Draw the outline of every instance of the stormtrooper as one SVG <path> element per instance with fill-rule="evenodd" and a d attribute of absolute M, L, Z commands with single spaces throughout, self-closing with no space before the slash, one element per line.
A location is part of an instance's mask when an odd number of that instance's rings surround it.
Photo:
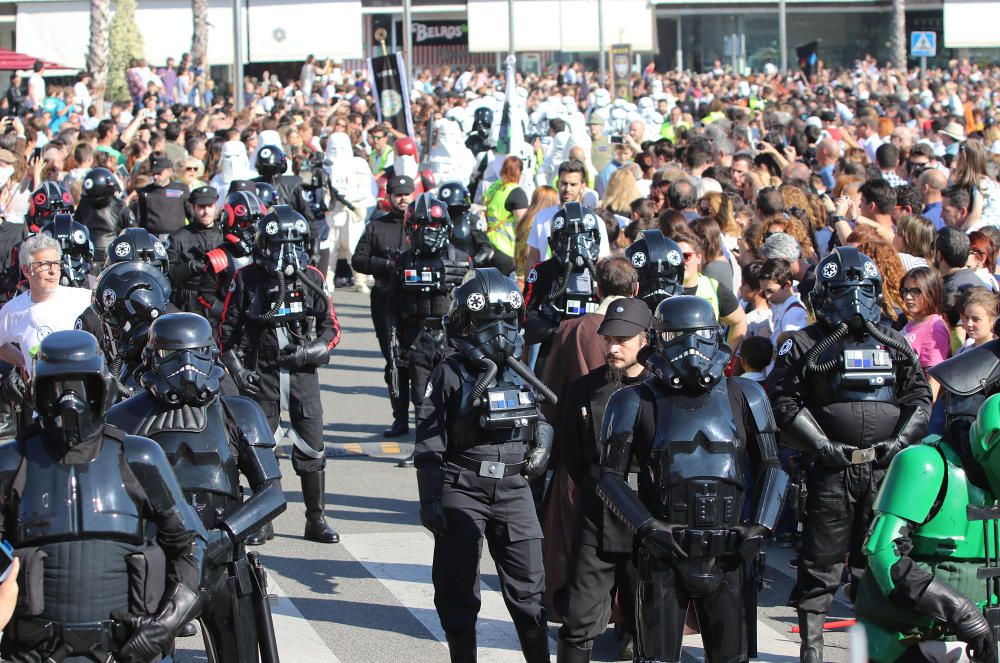
<path fill-rule="evenodd" d="M 368 210 L 376 204 L 373 192 L 374 183 L 370 167 L 365 159 L 355 156 L 347 133 L 334 133 L 328 137 L 326 153 L 331 187 L 336 193 L 333 205 L 326 217 L 331 233 L 331 261 L 337 263 L 341 261 L 349 262 L 364 229 Z M 344 284 L 350 284 L 352 278 Z"/>
<path fill-rule="evenodd" d="M 94 168 L 87 172 L 83 179 L 80 203 L 74 214 L 75 220 L 87 227 L 94 245 L 94 258 L 97 264 L 103 264 L 106 258 L 108 245 L 125 229 L 136 225 L 136 221 L 131 209 L 122 201 L 120 185 L 112 172 L 105 168 Z"/>
<path fill-rule="evenodd" d="M 224 200 L 229 192 L 231 184 L 235 181 L 250 180 L 257 177 L 257 172 L 251 167 L 244 143 L 238 140 L 224 142 L 221 149 L 221 171 L 211 179 L 210 184 L 216 191 L 220 200 Z"/>
<path fill-rule="evenodd" d="M 436 182 L 447 182 L 466 178 L 472 173 L 476 164 L 475 157 L 469 148 L 464 145 L 462 127 L 456 122 L 447 118 L 436 121 L 434 127 L 436 139 L 431 149 L 429 159 L 430 168 Z"/>

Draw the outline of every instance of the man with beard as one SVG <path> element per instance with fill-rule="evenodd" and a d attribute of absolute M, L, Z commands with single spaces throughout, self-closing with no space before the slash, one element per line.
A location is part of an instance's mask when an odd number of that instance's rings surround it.
<path fill-rule="evenodd" d="M 635 574 L 632 562 L 633 538 L 623 523 L 610 514 L 597 495 L 596 486 L 600 471 L 599 431 L 607 403 L 613 393 L 623 386 L 636 384 L 645 379 L 647 371 L 638 359 L 640 351 L 646 344 L 646 332 L 651 316 L 648 306 L 639 299 L 617 299 L 610 304 L 598 332 L 603 343 L 605 363 L 570 383 L 565 397 L 560 398 L 555 443 L 562 464 L 579 489 L 579 508 L 574 528 L 575 534 L 565 580 L 555 593 L 554 606 L 564 620 L 559 632 L 558 663 L 582 663 L 590 660 L 593 639 L 604 631 L 611 615 L 613 589 L 621 593 L 623 637 L 631 639 L 634 600 L 631 595 Z"/>

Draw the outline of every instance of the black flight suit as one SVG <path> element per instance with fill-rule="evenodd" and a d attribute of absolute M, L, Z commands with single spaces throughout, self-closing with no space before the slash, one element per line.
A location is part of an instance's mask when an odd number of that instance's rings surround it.
<path fill-rule="evenodd" d="M 778 351 L 775 366 L 768 379 L 768 390 L 779 427 L 785 429 L 806 409 L 830 440 L 863 449 L 894 436 L 906 413 L 917 408 L 930 408 L 931 393 L 921 368 L 896 351 L 889 349 L 892 366 L 882 370 L 890 387 L 861 387 L 846 385 L 845 356 L 850 347 L 842 341 L 818 357 L 817 364 L 833 360 L 838 367 L 826 377 L 806 376 L 806 353 L 832 333 L 823 324 L 812 324 L 792 334 Z M 815 462 L 807 475 L 808 490 L 805 526 L 797 571 L 797 582 L 788 603 L 806 613 L 827 613 L 840 585 L 845 559 L 849 565 L 852 591 L 856 591 L 867 564 L 862 548 L 870 522 L 873 502 L 890 460 L 875 459 L 839 469 L 827 467 L 820 461 Z M 908 345 L 899 333 L 885 326 L 878 326 L 886 335 Z"/>
<path fill-rule="evenodd" d="M 763 389 L 758 384 L 741 378 L 723 378 L 708 390 L 667 390 L 658 378 L 651 377 L 641 384 L 618 390 L 608 402 L 601 433 L 603 469 L 597 492 L 605 503 L 632 531 L 648 537 L 642 530 L 654 518 L 678 529 L 668 535 L 686 556 L 655 555 L 649 546 L 641 543 L 637 553 L 636 660 L 680 662 L 687 605 L 693 601 L 708 661 L 740 663 L 755 655 L 756 608 L 747 609 L 747 599 L 755 603 L 756 589 L 740 550 L 743 502 L 749 497 L 754 500 L 751 521 L 773 531 L 784 497 L 788 478 L 780 468 L 773 416 Z M 748 453 L 756 484 L 748 496 L 745 491 L 744 458 Z M 634 463 L 638 468 L 638 494 L 629 487 L 624 478 Z"/>
<path fill-rule="evenodd" d="M 267 601 L 266 596 L 254 596 L 255 583 L 247 583 L 251 573 L 243 542 L 247 535 L 285 511 L 286 505 L 280 482 L 280 472 L 274 453 L 274 439 L 261 410 L 252 400 L 239 396 L 220 396 L 203 406 L 165 404 L 146 390 L 108 410 L 107 422 L 133 434 L 148 437 L 162 447 L 174 469 L 185 498 L 193 508 L 210 534 L 202 584 L 209 596 L 202 619 L 220 663 L 249 663 L 258 659 L 254 601 Z M 244 502 L 240 485 L 241 473 L 254 494 Z M 217 555 L 213 549 L 215 537 L 227 539 Z"/>
<path fill-rule="evenodd" d="M 197 223 L 191 223 L 171 234 L 168 246 L 168 274 L 173 286 L 172 300 L 180 310 L 204 315 L 217 330 L 222 307 L 216 301 L 216 278 L 208 271 L 206 263 L 206 254 L 223 243 L 223 228 L 216 222 L 209 228 Z M 194 271 L 191 267 L 199 267 L 198 271 Z"/>
<path fill-rule="evenodd" d="M 556 435 L 554 446 L 558 451 L 560 460 L 578 487 L 577 518 L 571 555 L 564 585 L 554 594 L 557 611 L 564 618 L 559 638 L 584 649 L 604 631 L 610 619 L 613 594 L 619 594 L 623 621 L 619 626 L 627 633 L 634 633 L 634 603 L 635 569 L 632 559 L 633 537 L 622 521 L 611 514 L 598 496 L 596 490 L 601 468 L 599 436 L 606 405 L 612 394 L 621 387 L 641 383 L 649 374 L 645 370 L 636 378 L 625 377 L 621 383 L 607 381 L 607 365 L 602 365 L 571 383 L 560 401 L 558 418 L 554 423 Z"/>
<path fill-rule="evenodd" d="M 12 544 L 21 560 L 18 606 L 0 647 L 5 660 L 20 663 L 39 663 L 60 649 L 70 656 L 56 660 L 78 663 L 96 660 L 85 653 L 92 644 L 97 655 L 115 652 L 129 636 L 110 617 L 111 613 L 154 614 L 166 589 L 179 583 L 197 593 L 202 570 L 204 543 L 197 518 L 186 502 L 168 461 L 161 448 L 146 437 L 128 436 L 110 425 L 67 451 L 61 442 L 52 442 L 37 424 L 23 431 L 17 440 L 0 445 L 0 510 L 3 524 L 0 535 Z M 155 542 L 147 541 L 148 524 L 155 525 Z M 69 625 L 75 630 L 70 638 L 63 630 Z M 69 639 L 79 639 L 78 646 L 70 646 Z"/>
<path fill-rule="evenodd" d="M 134 210 L 139 226 L 161 239 L 184 227 L 186 219 L 194 218 L 188 199 L 190 192 L 188 186 L 182 182 L 172 181 L 165 187 L 152 183 L 138 191 Z"/>
<path fill-rule="evenodd" d="M 98 207 L 90 200 L 86 198 L 82 198 L 74 213 L 74 219 L 87 227 L 94 246 L 94 268 L 96 273 L 105 263 L 107 246 L 126 228 L 133 227 L 137 224 L 132 209 L 119 199 L 112 197 L 106 206 Z"/>
<path fill-rule="evenodd" d="M 519 407 L 538 415 L 538 424 L 489 430 L 480 427 L 480 415 L 486 407 L 473 404 L 472 393 L 480 372 L 472 367 L 462 353 L 450 355 L 434 369 L 430 379 L 430 393 L 420 409 L 415 449 L 415 465 L 419 473 L 443 471 L 444 481 L 441 502 L 448 529 L 436 538 L 432 574 L 435 591 L 435 604 L 443 629 L 449 637 L 474 632 L 479 609 L 480 559 L 484 536 L 499 574 L 501 591 L 524 647 L 524 634 L 547 627 L 542 601 L 544 582 L 541 544 L 542 534 L 527 479 L 522 475 L 528 445 L 544 421 L 537 409 L 532 390 L 506 365 L 496 375 L 496 387 L 487 390 L 487 396 L 515 389 L 525 396 Z M 496 468 L 494 476 L 482 475 L 484 463 Z"/>
<path fill-rule="evenodd" d="M 338 344 L 341 333 L 331 299 L 297 283 L 298 277 L 289 277 L 289 293 L 285 303 L 301 302 L 301 311 L 287 316 L 266 317 L 278 297 L 279 284 L 275 275 L 256 263 L 238 271 L 230 286 L 220 324 L 220 344 L 223 352 L 235 350 L 242 354 L 244 367 L 259 374 L 261 393 L 257 400 L 265 414 L 272 431 L 279 429 L 281 410 L 287 410 L 293 429 L 298 435 L 294 440 L 292 459 L 294 471 L 299 475 L 323 471 L 326 463 L 319 378 L 316 366 L 306 366 L 289 370 L 281 369 L 277 362 L 280 352 L 287 344 L 302 345 L 320 337 L 331 350 Z M 320 292 L 325 289 L 325 280 L 316 268 L 309 267 L 303 273 Z"/>
<path fill-rule="evenodd" d="M 371 315 L 381 353 L 386 361 L 385 374 L 386 385 L 390 385 L 390 333 L 396 314 L 396 304 L 394 297 L 399 277 L 396 268 L 396 258 L 408 248 L 402 211 L 391 210 L 378 212 L 372 216 L 357 245 L 351 261 L 352 268 L 357 272 L 374 276 L 375 284 L 371 291 Z M 398 398 L 390 397 L 394 421 L 408 423 L 409 401 L 409 371 L 402 366 L 399 370 L 400 394 Z"/>

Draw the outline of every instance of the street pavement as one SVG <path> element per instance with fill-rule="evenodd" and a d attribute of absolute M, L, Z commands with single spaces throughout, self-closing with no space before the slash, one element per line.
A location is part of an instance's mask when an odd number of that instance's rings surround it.
<path fill-rule="evenodd" d="M 343 338 L 321 376 L 327 451 L 327 517 L 341 536 L 341 544 L 325 545 L 303 541 L 304 509 L 298 481 L 287 458 L 280 461 L 289 509 L 275 520 L 276 539 L 259 548 L 267 568 L 281 662 L 374 663 L 404 661 L 415 663 L 448 662 L 447 649 L 434 606 L 431 573 L 433 538 L 419 524 L 415 471 L 395 466 L 412 448 L 413 434 L 397 442 L 380 436 L 391 420 L 383 377 L 383 365 L 369 316 L 369 295 L 337 290 L 334 298 Z M 784 605 L 794 580 L 794 570 L 787 565 L 791 550 L 776 548 L 768 551 L 770 586 L 760 594 L 758 615 L 759 661 L 790 663 L 798 660 L 797 635 L 790 633 L 795 621 L 794 611 Z M 502 663 L 521 661 L 517 638 L 502 599 L 495 567 L 484 549 L 481 576 L 482 606 L 478 623 L 479 662 Z M 207 662 L 200 636 L 178 639 L 179 663 Z M 846 635 L 841 631 L 828 635 L 825 661 L 847 662 Z M 595 644 L 593 661 L 616 661 L 617 646 L 611 627 Z M 704 660 L 699 635 L 686 638 L 685 661 Z M 838 599 L 830 619 L 851 617 L 851 607 Z M 558 625 L 550 625 L 552 661 Z M 287 439 L 278 446 L 288 449 Z"/>

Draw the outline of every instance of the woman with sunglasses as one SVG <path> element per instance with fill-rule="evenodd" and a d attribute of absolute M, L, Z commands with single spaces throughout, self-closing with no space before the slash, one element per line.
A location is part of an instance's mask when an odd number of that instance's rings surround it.
<path fill-rule="evenodd" d="M 902 279 L 899 291 L 907 321 L 902 330 L 903 335 L 917 353 L 921 366 L 925 371 L 949 357 L 951 352 L 951 338 L 949 326 L 943 316 L 944 306 L 944 288 L 940 274 L 928 267 L 917 267 L 907 272 Z M 929 378 L 932 394 L 936 401 L 940 386 L 933 378 Z"/>
<path fill-rule="evenodd" d="M 701 240 L 690 231 L 681 230 L 672 234 L 670 238 L 677 242 L 682 253 L 685 267 L 683 286 L 685 295 L 694 295 L 704 298 L 711 303 L 721 325 L 728 327 L 728 343 L 731 348 L 737 348 L 745 335 L 747 326 L 746 315 L 739 305 L 738 299 L 730 287 L 700 272 L 705 255 Z"/>

